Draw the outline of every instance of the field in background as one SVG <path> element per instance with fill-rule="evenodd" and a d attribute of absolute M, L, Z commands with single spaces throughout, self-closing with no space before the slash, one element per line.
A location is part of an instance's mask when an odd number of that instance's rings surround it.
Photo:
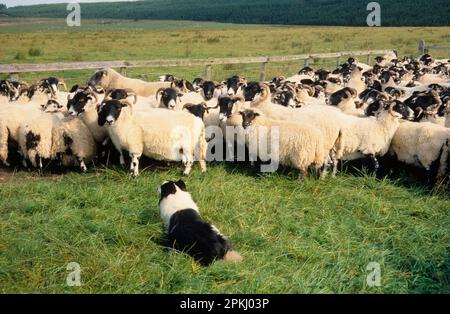
<path fill-rule="evenodd" d="M 152 167 L 143 171 L 139 178 L 131 179 L 123 169 L 93 168 L 87 174 L 71 173 L 63 175 L 8 171 L 0 168 L 0 292 L 137 293 L 342 293 L 346 292 L 391 293 L 450 292 L 450 192 L 442 187 L 429 191 L 404 171 L 401 176 L 381 180 L 371 177 L 340 173 L 337 177 L 320 180 L 309 178 L 301 183 L 296 180 L 296 172 L 284 170 L 270 175 L 261 175 L 247 164 L 212 163 L 207 174 L 201 174 L 197 168 L 185 179 L 204 216 L 229 237 L 245 259 L 241 265 L 218 263 L 202 269 L 188 257 L 164 248 L 162 224 L 159 217 L 157 187 L 165 180 L 179 178 L 182 170 L 178 165 L 169 170 Z M 0 59 L 2 63 L 40 63 L 66 61 L 129 60 L 275 55 L 346 50 L 398 48 L 400 55 L 416 55 L 419 38 L 435 44 L 448 45 L 450 28 L 359 28 L 250 26 L 188 22 L 111 22 L 100 24 L 88 20 L 81 29 L 61 32 L 61 21 L 45 20 L 20 21 L 20 26 L 8 24 L 15 21 L 0 20 Z M 203 68 L 169 68 L 165 69 L 135 69 L 127 71 L 129 76 L 155 80 L 160 74 L 171 73 L 190 79 L 203 74 Z M 217 81 L 228 75 L 241 74 L 256 80 L 260 65 L 213 67 L 213 76 Z M 81 265 L 81 287 L 66 287 L 67 265 L 71 261 Z M 381 287 L 367 287 L 367 264 L 377 261 L 381 266 Z M 93 71 L 71 71 L 51 74 L 63 77 L 71 84 L 85 81 Z M 268 67 L 268 76 L 294 73 L 304 64 L 294 63 Z M 20 77 L 29 80 L 43 77 L 47 73 L 30 73 Z"/>
<path fill-rule="evenodd" d="M 371 28 L 363 27 L 321 27 L 242 25 L 201 22 L 169 21 L 118 21 L 106 20 L 102 21 L 84 20 L 81 28 L 70 28 L 65 25 L 63 20 L 35 19 L 17 21 L 13 19 L 0 19 L 0 39 L 2 43 L 0 50 L 0 60 L 4 63 L 37 63 L 85 61 L 140 60 L 190 58 L 209 58 L 282 55 L 376 49 L 397 49 L 400 55 L 417 56 L 419 39 L 424 39 L 428 44 L 449 45 L 450 27 L 440 27 Z M 184 68 L 140 68 L 128 70 L 127 75 L 155 81 L 161 74 L 172 73 L 189 80 L 204 75 L 204 67 L 186 67 Z M 248 65 L 234 65 L 214 66 L 212 71 L 213 79 L 221 80 L 225 77 L 237 74 L 245 76 L 249 79 L 259 79 L 260 64 Z M 268 64 L 267 77 L 293 74 L 303 66 L 303 61 Z M 61 75 L 70 84 L 85 82 L 93 71 L 67 71 L 53 74 Z M 335 68 L 335 59 L 328 60 L 311 60 L 312 67 Z M 25 80 L 36 80 L 51 73 L 27 73 L 21 76 Z M 446 57 L 446 51 L 437 51 L 432 54 L 438 57 Z"/>

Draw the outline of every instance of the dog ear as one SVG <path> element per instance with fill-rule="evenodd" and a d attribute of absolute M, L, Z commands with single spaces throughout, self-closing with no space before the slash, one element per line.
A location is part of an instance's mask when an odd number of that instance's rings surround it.
<path fill-rule="evenodd" d="M 185 182 L 183 180 L 179 180 L 176 182 L 175 183 L 181 190 L 186 192 L 187 191 Z"/>

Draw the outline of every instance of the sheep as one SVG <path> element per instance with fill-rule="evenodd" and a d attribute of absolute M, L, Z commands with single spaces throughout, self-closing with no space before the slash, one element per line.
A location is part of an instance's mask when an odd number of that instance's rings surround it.
<path fill-rule="evenodd" d="M 34 119 L 21 124 L 19 130 L 19 145 L 23 156 L 30 160 L 33 166 L 42 170 L 43 165 L 42 160 L 65 160 L 66 162 L 75 161 L 80 167 L 83 172 L 87 171 L 86 163 L 92 162 L 96 154 L 96 144 L 90 131 L 80 118 L 71 116 L 64 117 L 62 114 L 45 114 Z M 62 158 L 69 156 L 74 158 Z"/>
<path fill-rule="evenodd" d="M 225 89 L 222 94 L 230 96 L 237 95 L 241 89 L 247 85 L 247 81 L 244 77 L 236 76 L 231 76 L 233 77 L 227 79 L 222 82 L 223 88 Z"/>
<path fill-rule="evenodd" d="M 336 145 L 341 135 L 340 131 L 341 127 L 345 120 L 346 115 L 339 109 L 324 105 L 306 106 L 299 109 L 293 109 L 275 105 L 270 102 L 270 91 L 268 85 L 257 85 L 249 86 L 249 90 L 244 90 L 245 100 L 252 100 L 250 106 L 257 109 L 271 119 L 296 122 L 305 125 L 310 125 L 318 128 L 323 132 L 324 138 L 324 147 L 325 151 L 329 152 L 330 156 L 329 164 L 333 167 L 333 175 L 335 175 L 337 168 L 337 160 L 335 157 Z"/>
<path fill-rule="evenodd" d="M 350 77 L 347 84 L 346 83 L 346 87 L 350 87 L 355 89 L 357 92 L 358 95 L 366 89 L 366 85 L 364 82 L 364 78 L 362 75 L 362 68 L 358 67 L 354 67 L 356 68 L 351 72 Z"/>
<path fill-rule="evenodd" d="M 450 107 L 448 104 L 445 110 L 445 124 L 444 124 L 446 128 L 450 128 Z"/>
<path fill-rule="evenodd" d="M 203 102 L 199 104 L 192 104 L 190 103 L 186 104 L 183 106 L 183 110 L 185 109 L 192 114 L 197 117 L 203 120 L 206 112 L 206 114 L 208 114 L 210 108 L 205 104 L 207 103 Z"/>
<path fill-rule="evenodd" d="M 20 124 L 24 122 L 32 119 L 43 114 L 42 110 L 37 106 L 31 106 L 29 107 L 17 105 L 16 103 L 12 103 L 7 105 L 0 107 L 0 160 L 7 166 L 9 166 L 8 159 L 9 152 L 8 143 L 12 142 L 19 143 L 19 130 Z"/>
<path fill-rule="evenodd" d="M 430 74 L 420 73 L 416 75 L 415 80 L 416 81 L 422 84 L 426 84 L 427 85 L 433 83 L 450 83 L 450 78 L 448 75 L 436 74 Z"/>
<path fill-rule="evenodd" d="M 134 176 L 139 176 L 139 159 L 143 154 L 148 157 L 159 160 L 165 160 L 182 161 L 184 165 L 184 174 L 189 175 L 196 154 L 197 155 L 202 172 L 206 172 L 206 164 L 205 160 L 206 154 L 205 126 L 201 120 L 186 112 L 170 111 L 163 109 L 151 109 L 146 112 L 141 112 L 133 115 L 132 104 L 125 100 L 107 100 L 102 103 L 99 109 L 98 122 L 100 126 L 105 126 L 114 145 L 121 155 L 121 164 L 124 164 L 123 150 L 127 150 L 132 160 L 130 170 Z"/>
<path fill-rule="evenodd" d="M 275 120 L 269 118 L 255 109 L 246 109 L 238 112 L 242 117 L 242 125 L 233 125 L 233 118 L 226 125 L 237 127 L 241 126 L 246 130 L 245 145 L 249 147 L 250 153 L 254 156 L 260 156 L 261 153 L 266 153 L 271 154 L 272 159 L 276 158 L 279 164 L 295 168 L 300 172 L 299 179 L 303 179 L 310 167 L 322 168 L 328 158 L 328 152 L 324 152 L 323 135 L 320 130 L 309 125 L 303 126 L 294 122 Z M 278 149 L 271 146 L 272 133 L 276 128 L 279 133 L 279 138 Z M 267 135 L 268 152 L 261 152 L 261 137 Z M 258 145 L 251 145 L 252 142 Z M 275 158 L 273 154 L 278 154 Z M 260 132 L 268 132 L 262 134 Z"/>
<path fill-rule="evenodd" d="M 222 85 L 212 81 L 205 81 L 200 84 L 199 83 L 200 90 L 200 94 L 203 98 L 204 101 L 208 102 L 212 100 L 213 98 L 217 98 L 222 94 L 221 89 Z"/>
<path fill-rule="evenodd" d="M 23 164 L 26 168 L 27 166 L 26 160 L 28 159 L 34 168 L 39 168 L 41 171 L 43 167 L 43 160 L 53 160 L 57 158 L 56 150 L 53 150 L 54 146 L 52 146 L 58 142 L 54 140 L 59 138 L 58 134 L 53 132 L 54 125 L 57 125 L 62 117 L 58 114 L 43 114 L 20 124 L 18 131 L 18 142 L 20 151 L 23 158 Z M 54 136 L 58 136 L 55 139 Z"/>
<path fill-rule="evenodd" d="M 146 97 L 155 95 L 157 91 L 161 88 L 167 88 L 171 86 L 171 82 L 147 82 L 137 79 L 128 78 L 121 75 L 113 69 L 107 68 L 109 69 L 102 69 L 96 72 L 88 81 L 88 85 L 94 87 L 106 89 L 130 89 L 134 91 L 138 96 L 142 96 Z"/>
<path fill-rule="evenodd" d="M 0 93 L 5 96 L 8 97 L 10 102 L 16 101 L 24 94 L 26 93 L 29 87 L 28 83 L 24 81 L 17 81 L 3 80 L 1 81 L 0 82 Z"/>
<path fill-rule="evenodd" d="M 345 90 L 343 95 L 341 95 L 341 97 L 340 101 L 336 106 L 344 112 L 344 113 L 356 116 L 365 116 L 365 114 L 364 109 L 363 109 L 359 107 L 360 103 L 354 99 L 354 93 L 353 95 L 351 90 Z M 334 95 L 337 93 L 333 94 Z"/>
<path fill-rule="evenodd" d="M 44 78 L 38 81 L 38 83 L 34 85 L 37 86 L 40 90 L 44 91 L 48 94 L 49 94 L 52 99 L 56 98 L 56 96 L 59 90 L 59 86 L 63 86 L 66 92 L 67 92 L 67 86 L 64 81 L 63 79 L 54 77 L 47 77 L 49 78 Z M 31 97 L 29 96 L 30 100 L 32 96 Z"/>
<path fill-rule="evenodd" d="M 184 79 L 182 79 L 180 80 L 175 78 L 172 82 L 170 87 L 174 88 L 174 87 L 179 89 L 182 93 L 194 92 L 195 90 L 194 86 L 188 81 Z"/>
<path fill-rule="evenodd" d="M 381 107 L 376 117 L 367 117 L 363 118 L 348 115 L 344 124 L 341 129 L 341 135 L 336 153 L 336 159 L 351 160 L 368 157 L 372 160 L 374 168 L 374 173 L 377 173 L 379 166 L 377 157 L 385 155 L 388 151 L 392 139 L 400 124 L 400 118 L 412 119 L 413 115 L 412 110 L 400 102 L 394 101 L 389 101 L 384 103 L 380 101 Z"/>
<path fill-rule="evenodd" d="M 392 140 L 389 150 L 391 154 L 395 156 L 400 161 L 413 166 L 424 168 L 426 171 L 428 184 L 431 184 L 435 179 L 439 180 L 443 178 L 448 168 L 448 159 L 450 151 L 450 130 L 436 124 L 425 122 L 426 123 L 405 122 L 400 124 Z M 436 177 L 433 179 L 433 173 L 432 164 L 439 161 L 439 166 Z"/>
<path fill-rule="evenodd" d="M 102 95 L 95 92 L 89 87 L 85 87 L 87 88 L 79 89 L 71 98 L 69 94 L 67 105 L 68 109 L 68 114 L 74 116 L 80 116 L 83 121 L 90 131 L 95 141 L 100 144 L 106 145 L 109 138 L 107 130 L 103 127 L 98 124 L 98 113 L 97 111 L 100 104 L 103 100 Z"/>
<path fill-rule="evenodd" d="M 138 97 L 135 92 L 131 89 L 113 89 L 108 91 L 107 91 L 104 98 L 107 99 L 114 99 L 118 100 L 127 99 L 130 97 L 133 97 L 133 104 L 136 104 L 138 100 Z"/>

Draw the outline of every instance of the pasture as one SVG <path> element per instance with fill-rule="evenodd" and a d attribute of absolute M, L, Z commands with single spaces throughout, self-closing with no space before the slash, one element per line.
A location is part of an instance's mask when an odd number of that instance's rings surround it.
<path fill-rule="evenodd" d="M 297 180 L 296 172 L 285 169 L 264 176 L 244 163 L 215 163 L 210 163 L 207 174 L 201 174 L 197 166 L 185 180 L 205 219 L 214 223 L 232 242 L 245 258 L 241 264 L 216 263 L 206 268 L 200 266 L 187 256 L 165 248 L 162 224 L 159 216 L 157 188 L 164 180 L 180 178 L 181 166 L 151 165 L 137 178 L 132 178 L 120 167 L 107 169 L 98 165 L 84 174 L 75 172 L 38 174 L 17 169 L 0 169 L 0 292 L 53 293 L 450 293 L 450 192 L 445 185 L 429 190 L 407 168 L 388 178 L 376 178 L 356 171 L 340 172 L 336 178 Z M 100 23 L 89 21 L 80 29 L 65 29 L 60 20 L 0 20 L 0 59 L 2 63 L 39 63 L 67 61 L 133 60 L 272 55 L 349 50 L 396 48 L 400 55 L 416 55 L 419 38 L 434 44 L 447 45 L 450 28 L 379 28 L 252 26 L 209 23 L 133 21 Z M 201 68 L 167 68 L 163 69 L 132 69 L 127 75 L 154 81 L 160 74 L 171 73 L 189 79 L 204 74 Z M 230 74 L 242 74 L 250 79 L 258 77 L 259 65 L 213 67 L 213 78 L 220 79 Z M 72 261 L 81 265 L 81 287 L 66 286 L 67 266 Z M 367 264 L 377 262 L 381 267 L 381 287 L 369 287 L 366 282 Z M 268 70 L 268 76 L 295 73 L 303 64 L 276 64 Z M 85 81 L 93 71 L 69 71 L 58 74 L 69 84 Z M 42 77 L 47 73 L 28 73 L 20 77 L 30 81 Z M 326 62 L 314 59 L 313 67 Z M 436 52 L 433 56 L 444 57 L 446 52 Z"/>

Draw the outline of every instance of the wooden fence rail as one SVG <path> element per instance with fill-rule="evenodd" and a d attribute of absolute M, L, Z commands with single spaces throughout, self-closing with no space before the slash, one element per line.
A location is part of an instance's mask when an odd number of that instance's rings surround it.
<path fill-rule="evenodd" d="M 448 46 L 430 45 L 426 45 L 425 41 L 424 40 L 420 40 L 419 43 L 419 48 L 418 48 L 420 56 L 425 54 L 427 51 L 438 50 L 446 50 L 450 51 L 450 45 Z"/>
<path fill-rule="evenodd" d="M 205 78 L 210 81 L 212 72 L 212 66 L 216 65 L 235 64 L 253 64 L 257 63 L 261 64 L 260 73 L 260 80 L 264 82 L 265 78 L 267 64 L 271 62 L 284 62 L 304 60 L 305 66 L 309 64 L 309 59 L 326 59 L 335 58 L 337 67 L 340 63 L 341 56 L 367 56 L 367 62 L 370 64 L 374 55 L 383 55 L 392 52 L 392 50 L 368 50 L 364 51 L 346 51 L 330 53 L 318 53 L 295 55 L 279 56 L 257 57 L 225 58 L 197 59 L 183 59 L 161 60 L 137 61 L 115 61 L 93 62 L 52 63 L 48 64 L 0 64 L 0 73 L 6 73 L 17 79 L 19 73 L 56 71 L 77 70 L 108 68 L 119 68 L 122 74 L 128 68 L 143 68 L 193 66 L 205 66 Z"/>

